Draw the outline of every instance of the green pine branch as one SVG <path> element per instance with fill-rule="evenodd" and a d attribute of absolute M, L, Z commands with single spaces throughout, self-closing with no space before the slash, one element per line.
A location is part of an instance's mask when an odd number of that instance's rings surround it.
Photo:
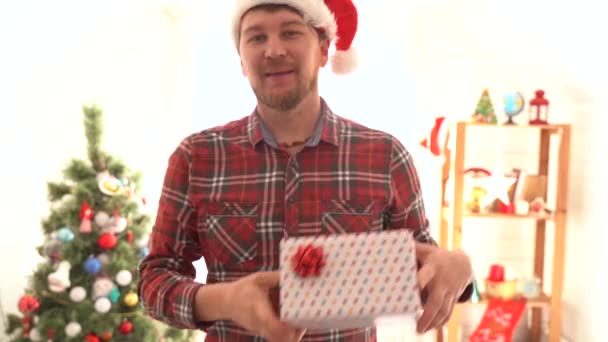
<path fill-rule="evenodd" d="M 101 142 L 103 133 L 102 122 L 102 112 L 100 108 L 94 105 L 83 107 L 84 117 L 85 135 L 87 139 L 87 146 L 88 156 L 95 170 L 99 172 L 106 169 L 105 164 L 104 156 L 101 150 Z"/>
<path fill-rule="evenodd" d="M 22 325 L 20 317 L 14 314 L 8 314 L 7 317 L 7 326 L 5 332 L 9 336 L 14 334 Z"/>
<path fill-rule="evenodd" d="M 73 188 L 69 185 L 64 183 L 48 182 L 47 185 L 48 199 L 53 202 L 61 200 L 64 196 L 70 194 Z"/>

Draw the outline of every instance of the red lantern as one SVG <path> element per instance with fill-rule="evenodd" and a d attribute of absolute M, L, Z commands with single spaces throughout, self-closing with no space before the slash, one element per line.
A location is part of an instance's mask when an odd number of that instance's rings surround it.
<path fill-rule="evenodd" d="M 113 248 L 114 248 L 117 243 L 117 239 L 115 235 L 113 234 L 108 233 L 104 233 L 99 237 L 98 242 L 98 246 L 103 249 L 105 250 L 109 250 Z"/>
<path fill-rule="evenodd" d="M 535 93 L 536 97 L 530 101 L 529 112 L 529 125 L 539 125 L 548 124 L 548 111 L 549 101 L 543 97 L 545 93 L 543 90 L 537 90 Z"/>
<path fill-rule="evenodd" d="M 124 335 L 127 335 L 131 333 L 133 329 L 133 325 L 131 322 L 127 321 L 124 321 L 120 324 L 119 329 L 120 333 Z"/>

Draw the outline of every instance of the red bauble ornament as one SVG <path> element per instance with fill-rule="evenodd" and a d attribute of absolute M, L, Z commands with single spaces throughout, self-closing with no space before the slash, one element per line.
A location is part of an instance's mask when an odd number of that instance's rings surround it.
<path fill-rule="evenodd" d="M 98 242 L 98 246 L 103 249 L 105 250 L 109 250 L 113 248 L 114 248 L 117 243 L 117 239 L 115 235 L 110 233 L 104 233 L 99 237 Z"/>
<path fill-rule="evenodd" d="M 119 332 L 124 335 L 127 335 L 131 333 L 133 329 L 133 325 L 131 322 L 127 321 L 123 321 L 120 325 L 119 328 Z"/>
<path fill-rule="evenodd" d="M 321 270 L 326 263 L 323 253 L 323 247 L 314 247 L 311 243 L 304 246 L 299 246 L 297 252 L 291 259 L 293 270 L 302 277 L 313 276 L 319 276 Z"/>
<path fill-rule="evenodd" d="M 127 240 L 130 244 L 133 240 L 133 233 L 130 229 L 128 232 L 127 230 L 126 237 Z"/>
<path fill-rule="evenodd" d="M 98 338 L 94 333 L 90 333 L 85 336 L 85 338 L 86 342 L 100 342 L 99 336 Z"/>
<path fill-rule="evenodd" d="M 39 307 L 40 303 L 39 303 L 38 299 L 33 296 L 29 295 L 25 295 L 20 298 L 20 299 L 18 303 L 18 307 L 21 312 L 25 314 L 31 314 L 35 312 Z"/>

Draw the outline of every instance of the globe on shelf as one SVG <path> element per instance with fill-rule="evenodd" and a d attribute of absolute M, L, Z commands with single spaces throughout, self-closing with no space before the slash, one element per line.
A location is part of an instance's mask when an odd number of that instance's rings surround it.
<path fill-rule="evenodd" d="M 516 91 L 508 93 L 504 95 L 504 110 L 509 120 L 504 125 L 514 125 L 513 117 L 519 114 L 523 111 L 525 105 L 525 101 L 522 94 Z"/>

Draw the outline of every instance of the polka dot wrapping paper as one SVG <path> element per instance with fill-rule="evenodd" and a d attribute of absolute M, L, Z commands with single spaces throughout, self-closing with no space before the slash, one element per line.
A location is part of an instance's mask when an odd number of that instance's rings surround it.
<path fill-rule="evenodd" d="M 312 329 L 324 329 L 337 328 L 344 329 L 374 326 L 374 321 L 381 317 L 410 315 L 417 316 L 421 310 L 420 294 L 417 283 L 416 270 L 415 242 L 410 231 L 404 229 L 388 231 L 297 237 L 287 237 L 280 242 L 280 319 L 294 326 Z"/>

